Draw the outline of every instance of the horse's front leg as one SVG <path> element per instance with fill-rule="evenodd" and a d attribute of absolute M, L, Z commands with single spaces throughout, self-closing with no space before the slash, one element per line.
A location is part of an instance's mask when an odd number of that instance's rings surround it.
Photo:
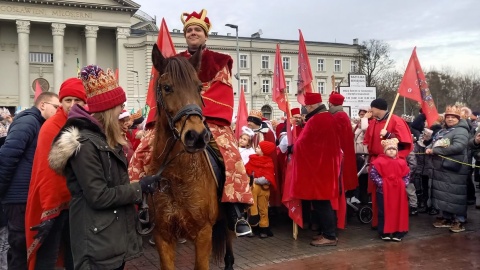
<path fill-rule="evenodd" d="M 176 243 L 177 243 L 173 237 L 168 237 L 168 239 L 164 239 L 160 234 L 161 233 L 155 233 L 154 236 L 156 246 L 158 254 L 159 254 L 160 260 L 161 269 L 164 270 L 174 270 L 175 268 L 174 263 L 175 265 L 175 255 Z"/>
<path fill-rule="evenodd" d="M 225 270 L 233 270 L 234 261 L 233 246 L 234 233 L 228 230 L 227 231 L 226 251 L 224 259 L 225 265 Z"/>
<path fill-rule="evenodd" d="M 212 226 L 209 224 L 203 227 L 198 233 L 195 239 L 195 270 L 209 270 L 209 264 L 212 248 Z"/>

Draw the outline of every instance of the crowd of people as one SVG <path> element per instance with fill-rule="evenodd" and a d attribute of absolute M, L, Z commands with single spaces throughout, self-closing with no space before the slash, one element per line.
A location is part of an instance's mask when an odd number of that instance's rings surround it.
<path fill-rule="evenodd" d="M 228 227 L 239 236 L 267 238 L 273 236 L 269 219 L 269 209 L 284 210 L 282 199 L 286 193 L 292 198 L 302 200 L 303 224 L 318 231 L 310 244 L 314 246 L 335 246 L 338 242 L 337 229 L 344 229 L 346 222 L 347 200 L 372 205 L 373 211 L 372 227 L 377 228 L 381 240 L 401 242 L 409 230 L 409 217 L 421 212 L 439 216 L 432 226 L 456 232 L 464 232 L 467 219 L 467 205 L 476 202 L 474 181 L 479 182 L 480 148 L 480 131 L 477 127 L 478 114 L 465 107 L 449 105 L 435 124 L 428 126 L 422 111 L 410 123 L 392 113 L 383 98 L 376 99 L 367 107 L 360 107 L 358 118 L 353 123 L 343 107 L 344 96 L 333 91 L 326 103 L 319 93 L 305 93 L 305 106 L 291 110 L 291 123 L 270 121 L 264 118 L 260 110 L 252 110 L 239 138 L 234 137 L 231 120 L 233 115 L 232 58 L 205 48 L 211 25 L 205 10 L 189 14 L 183 21 L 187 49 L 178 56 L 189 58 L 201 49 L 202 60 L 198 75 L 202 85 L 201 93 L 205 102 L 203 114 L 213 137 L 207 147 L 218 182 L 218 201 L 224 205 Z M 54 269 L 59 263 L 66 269 L 123 269 L 126 261 L 142 255 L 142 241 L 135 228 L 136 205 L 142 202 L 142 194 L 156 192 L 154 184 L 158 177 L 147 175 L 154 148 L 155 118 L 127 112 L 124 108 L 127 96 L 111 71 L 90 64 L 81 70 L 79 77 L 66 79 L 56 93 L 44 92 L 37 97 L 32 107 L 13 116 L 6 108 L 0 109 L 0 197 L 2 209 L 0 213 L 0 269 Z"/>

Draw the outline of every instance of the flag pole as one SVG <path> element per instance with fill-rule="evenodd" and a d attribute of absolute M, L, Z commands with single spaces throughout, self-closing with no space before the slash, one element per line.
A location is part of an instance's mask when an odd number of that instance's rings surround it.
<path fill-rule="evenodd" d="M 385 129 L 385 131 L 387 127 L 393 114 L 393 112 L 397 103 L 398 99 L 400 95 L 397 91 L 397 94 L 395 98 L 394 102 L 389 115 L 387 119 L 386 123 L 383 129 Z"/>
<path fill-rule="evenodd" d="M 292 234 L 294 239 L 297 240 L 298 236 L 298 225 L 292 219 L 293 227 Z M 291 119 L 292 115 L 291 114 L 289 100 L 288 95 L 289 97 L 289 93 L 285 93 L 284 92 L 287 105 L 287 109 L 288 119 Z"/>

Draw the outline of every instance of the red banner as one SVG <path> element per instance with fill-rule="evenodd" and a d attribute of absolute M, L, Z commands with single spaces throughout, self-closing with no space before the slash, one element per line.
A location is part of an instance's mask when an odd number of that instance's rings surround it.
<path fill-rule="evenodd" d="M 163 17 L 162 20 L 157 41 L 157 45 L 164 57 L 170 57 L 176 55 L 176 51 L 165 21 Z M 156 112 L 155 87 L 155 84 L 158 79 L 158 73 L 152 65 L 149 86 L 146 99 L 146 104 L 150 107 L 150 112 L 147 118 L 147 123 L 152 122 Z"/>
<path fill-rule="evenodd" d="M 297 100 L 300 104 L 304 105 L 304 92 L 312 92 L 312 88 L 311 84 L 313 77 L 309 60 L 305 42 L 301 30 L 299 29 L 300 38 L 299 39 L 298 63 L 298 80 L 297 85 L 298 91 L 297 96 Z"/>
<path fill-rule="evenodd" d="M 284 73 L 281 54 L 280 53 L 280 46 L 281 45 L 277 44 L 276 49 L 274 69 L 273 80 L 273 91 L 272 100 L 278 104 L 279 109 L 286 113 L 288 112 L 286 99 L 285 94 L 285 90 L 286 86 Z"/>
<path fill-rule="evenodd" d="M 240 91 L 239 105 L 237 114 L 235 130 L 235 136 L 237 140 L 239 139 L 241 134 L 242 134 L 242 128 L 243 126 L 247 126 L 248 110 L 246 103 L 243 86 Z"/>
<path fill-rule="evenodd" d="M 428 126 L 431 126 L 438 118 L 438 113 L 431 93 L 427 84 L 426 79 L 419 62 L 416 52 L 416 46 L 413 51 L 400 85 L 398 92 L 401 96 L 414 100 L 420 103 L 422 110 L 425 115 L 427 120 Z"/>
<path fill-rule="evenodd" d="M 41 86 L 40 85 L 38 81 L 39 80 L 34 81 L 36 82 L 35 89 L 34 102 L 42 92 Z"/>

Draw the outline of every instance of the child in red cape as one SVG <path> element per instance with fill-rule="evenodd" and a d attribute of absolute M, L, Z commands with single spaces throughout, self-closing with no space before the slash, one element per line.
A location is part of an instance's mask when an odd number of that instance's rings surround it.
<path fill-rule="evenodd" d="M 377 197 L 378 215 L 378 232 L 382 240 L 400 242 L 408 231 L 409 213 L 409 207 L 406 190 L 406 186 L 409 182 L 409 168 L 405 160 L 397 157 L 398 149 L 398 139 L 394 138 L 381 141 L 385 154 L 380 155 L 373 161 L 370 173 L 370 177 L 377 187 L 376 193 Z"/>
<path fill-rule="evenodd" d="M 270 192 L 270 188 L 275 188 L 276 186 L 274 169 L 274 165 L 270 154 L 277 150 L 274 143 L 267 141 L 261 141 L 255 151 L 256 154 L 250 155 L 249 160 L 245 167 L 248 175 L 252 175 L 253 177 L 252 192 L 254 203 L 250 208 L 250 214 L 249 223 L 253 226 L 259 225 L 260 239 L 274 236 L 269 227 L 268 208 Z"/>

